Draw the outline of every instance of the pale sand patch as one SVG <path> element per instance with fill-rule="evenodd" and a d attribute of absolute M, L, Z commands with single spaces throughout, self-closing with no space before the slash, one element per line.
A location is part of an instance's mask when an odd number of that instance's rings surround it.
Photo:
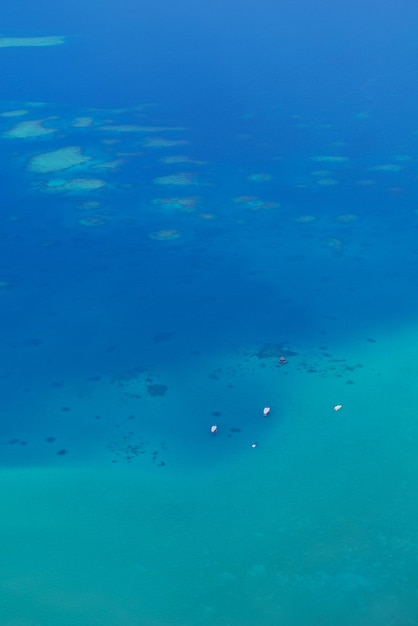
<path fill-rule="evenodd" d="M 170 241 L 175 240 L 181 237 L 181 232 L 177 230 L 173 229 L 163 229 L 149 234 L 149 238 L 159 241 Z"/>
<path fill-rule="evenodd" d="M 66 36 L 47 36 L 45 37 L 0 37 L 0 48 L 11 47 L 45 47 L 61 45 L 66 43 Z"/>
<path fill-rule="evenodd" d="M 348 157 L 332 155 L 323 155 L 319 156 L 314 156 L 310 157 L 310 160 L 315 162 L 324 163 L 329 163 L 344 164 L 349 162 L 349 158 Z"/>
<path fill-rule="evenodd" d="M 267 182 L 271 181 L 274 177 L 270 174 L 264 173 L 257 173 L 247 176 L 247 180 L 251 181 L 252 182 Z"/>
<path fill-rule="evenodd" d="M 170 156 L 161 158 L 160 160 L 162 163 L 171 164 L 191 163 L 197 165 L 203 165 L 207 164 L 207 161 L 203 161 L 194 159 L 190 157 L 183 155 L 176 155 L 174 156 Z"/>
<path fill-rule="evenodd" d="M 103 131 L 107 131 L 125 133 L 137 132 L 140 133 L 149 133 L 171 131 L 184 131 L 188 129 L 182 127 L 173 127 L 151 126 L 146 126 L 127 124 L 119 124 L 121 125 L 112 124 L 108 125 L 97 127 L 97 130 Z"/>
<path fill-rule="evenodd" d="M 45 185 L 40 188 L 43 191 L 54 193 L 77 192 L 81 192 L 95 190 L 99 189 L 105 186 L 107 184 L 102 179 L 92 178 L 75 178 L 73 179 L 55 179 L 48 181 Z"/>
<path fill-rule="evenodd" d="M 92 157 L 84 155 L 81 148 L 77 146 L 71 146 L 48 152 L 42 153 L 31 158 L 27 167 L 28 171 L 36 173 L 48 173 L 68 169 L 85 163 L 91 160 Z"/>
<path fill-rule="evenodd" d="M 193 173 L 181 172 L 176 174 L 155 178 L 153 179 L 153 183 L 158 185 L 169 186 L 182 186 L 197 185 L 199 184 L 196 177 Z"/>
<path fill-rule="evenodd" d="M 12 117 L 20 117 L 25 115 L 30 111 L 23 109 L 18 109 L 20 110 L 16 110 L 8 111 L 0 113 L 0 116 L 3 117 L 7 118 Z"/>
<path fill-rule="evenodd" d="M 32 120 L 21 122 L 9 130 L 3 133 L 3 137 L 14 139 L 28 139 L 42 137 L 55 133 L 58 129 L 44 127 L 42 123 L 52 118 L 47 118 L 39 120 Z"/>
<path fill-rule="evenodd" d="M 368 168 L 370 171 L 385 172 L 399 172 L 405 169 L 401 166 L 397 164 L 392 164 L 388 163 L 390 164 L 383 164 L 372 166 Z"/>
<path fill-rule="evenodd" d="M 75 118 L 71 125 L 72 127 L 77 128 L 84 128 L 88 127 L 93 126 L 94 122 L 94 118 L 86 116 L 82 117 L 79 117 Z"/>
<path fill-rule="evenodd" d="M 182 146 L 191 143 L 187 140 L 170 140 L 163 138 L 148 138 L 143 141 L 143 146 L 151 148 L 169 148 L 178 146 Z"/>

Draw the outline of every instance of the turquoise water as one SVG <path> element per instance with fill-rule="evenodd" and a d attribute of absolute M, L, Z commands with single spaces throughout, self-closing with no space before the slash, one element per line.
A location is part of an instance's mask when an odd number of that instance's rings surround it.
<path fill-rule="evenodd" d="M 0 105 L 0 156 L 2 181 L 0 268 L 0 460 L 1 515 L 0 626 L 402 626 L 418 624 L 417 574 L 417 465 L 418 341 L 416 278 L 418 207 L 416 200 L 418 161 L 413 23 L 417 9 L 406 2 L 402 16 L 385 6 L 377 29 L 370 6 L 271 6 L 267 0 L 256 10 L 248 4 L 235 8 L 156 5 L 145 10 L 126 2 L 125 11 L 104 3 L 100 14 L 88 3 L 54 7 L 46 1 L 38 15 L 30 6 L 12 7 L 0 43 L 4 90 Z"/>

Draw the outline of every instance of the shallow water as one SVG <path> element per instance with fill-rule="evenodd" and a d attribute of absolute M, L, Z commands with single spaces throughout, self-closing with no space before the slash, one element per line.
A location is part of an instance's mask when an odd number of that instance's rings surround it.
<path fill-rule="evenodd" d="M 222 426 L 217 437 L 194 437 L 195 453 L 187 454 L 188 445 L 167 435 L 167 451 L 160 451 L 168 465 L 160 469 L 147 452 L 127 462 L 110 463 L 110 451 L 93 458 L 92 449 L 102 447 L 99 439 L 75 459 L 65 457 L 47 465 L 3 470 L 3 585 L 5 623 L 52 624 L 89 623 L 272 624 L 279 617 L 284 624 L 304 624 L 309 612 L 314 623 L 377 624 L 412 619 L 417 609 L 415 593 L 416 501 L 414 495 L 416 422 L 413 409 L 405 406 L 405 396 L 413 404 L 417 394 L 404 379 L 404 369 L 416 371 L 414 351 L 409 348 L 413 329 L 395 340 L 405 358 L 382 359 L 394 338 L 345 351 L 345 357 L 362 356 L 362 366 L 355 373 L 355 384 L 349 386 L 333 375 L 307 374 L 290 364 L 287 376 L 257 364 L 241 375 L 248 388 L 257 388 L 264 397 L 268 389 L 273 409 L 270 418 L 262 418 L 256 406 L 246 424 L 235 414 L 234 420 L 243 430 L 229 438 Z M 166 409 L 174 419 L 180 412 L 168 401 Z M 209 398 L 211 381 L 203 383 L 201 394 Z M 336 399 L 344 404 L 340 412 L 332 410 Z M 257 449 L 249 444 L 257 439 Z M 80 410 L 80 423 L 86 419 Z"/>

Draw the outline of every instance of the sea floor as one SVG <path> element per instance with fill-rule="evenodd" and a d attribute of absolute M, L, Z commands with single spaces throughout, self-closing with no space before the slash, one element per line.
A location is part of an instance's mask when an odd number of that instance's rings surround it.
<path fill-rule="evenodd" d="M 11 463 L 0 471 L 2 499 L 0 581 L 1 626 L 207 626 L 335 626 L 418 625 L 417 568 L 418 541 L 416 483 L 418 473 L 416 408 L 418 404 L 418 327 L 412 326 L 399 333 L 382 328 L 367 340 L 351 338 L 349 345 L 327 345 L 322 352 L 298 349 L 283 367 L 267 350 L 258 355 L 251 346 L 227 354 L 191 359 L 189 370 L 160 372 L 160 379 L 149 382 L 168 386 L 145 396 L 146 375 L 138 372 L 123 380 L 99 380 L 84 397 L 75 381 L 71 424 L 88 424 L 84 448 L 67 433 L 66 454 L 57 455 L 59 440 L 42 444 L 54 446 L 53 463 L 41 463 L 41 444 L 28 437 L 34 464 L 26 467 L 17 445 L 1 446 Z M 42 429 L 54 433 L 48 407 L 45 402 Z M 208 432 L 214 422 L 220 429 L 214 437 Z M 273 409 L 267 418 L 261 414 L 266 404 Z M 51 403 L 59 407 L 61 389 Z M 167 436 L 161 441 L 164 424 Z"/>

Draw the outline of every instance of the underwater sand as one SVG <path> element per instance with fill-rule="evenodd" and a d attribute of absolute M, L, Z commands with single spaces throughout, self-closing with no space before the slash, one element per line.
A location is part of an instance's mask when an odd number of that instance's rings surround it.
<path fill-rule="evenodd" d="M 411 327 L 410 331 L 347 348 L 340 345 L 333 350 L 349 362 L 361 363 L 349 385 L 342 379 L 300 372 L 296 356 L 288 361 L 286 374 L 275 366 L 261 367 L 259 358 L 240 377 L 240 385 L 257 390 L 259 406 L 251 406 L 252 420 L 234 417 L 233 422 L 243 429 L 228 439 L 226 423 L 232 421 L 228 411 L 218 418 L 220 433 L 212 438 L 208 432 L 209 421 L 201 424 L 203 462 L 187 457 L 187 449 L 177 450 L 174 436 L 167 440 L 167 467 L 160 468 L 142 458 L 130 464 L 109 465 L 110 451 L 94 464 L 83 458 L 78 465 L 6 469 L 1 472 L 3 503 L 0 532 L 3 538 L 0 593 L 3 625 L 103 624 L 262 625 L 303 626 L 309 613 L 313 624 L 381 625 L 401 619 L 412 624 L 418 609 L 416 557 L 417 542 L 415 480 L 418 462 L 415 451 L 417 390 L 411 382 L 418 373 L 418 329 Z M 171 418 L 181 414 L 167 392 L 165 411 Z M 203 398 L 210 398 L 212 381 L 206 378 L 199 390 Z M 195 369 L 188 378 L 191 389 L 206 372 Z M 259 416 L 266 397 L 273 409 L 268 419 Z M 236 384 L 236 376 L 224 376 L 222 382 Z M 228 357 L 219 363 L 226 367 L 235 360 Z M 339 402 L 344 406 L 337 414 L 332 407 Z M 249 446 L 257 438 L 258 448 Z"/>

